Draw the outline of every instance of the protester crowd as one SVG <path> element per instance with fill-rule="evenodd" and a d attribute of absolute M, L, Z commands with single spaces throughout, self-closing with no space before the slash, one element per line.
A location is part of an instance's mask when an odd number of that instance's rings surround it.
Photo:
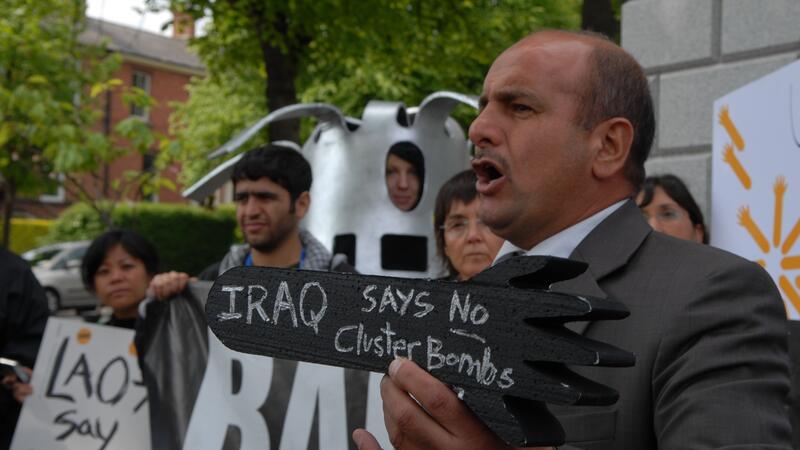
<path fill-rule="evenodd" d="M 614 371 L 587 367 L 578 373 L 615 389 L 622 394 L 615 412 L 554 408 L 565 429 L 567 442 L 579 448 L 671 449 L 688 448 L 789 448 L 790 430 L 786 407 L 789 385 L 783 305 L 772 281 L 759 266 L 711 247 L 701 210 L 682 181 L 673 175 L 645 177 L 644 168 L 656 126 L 646 77 L 634 59 L 617 45 L 593 35 L 546 30 L 523 39 L 497 57 L 486 76 L 478 115 L 468 133 L 477 150 L 470 170 L 458 173 L 437 190 L 432 232 L 445 279 L 464 283 L 499 259 L 511 254 L 550 255 L 588 262 L 589 272 L 578 285 L 564 285 L 565 291 L 595 295 L 600 291 L 628 306 L 632 316 L 619 323 L 593 323 L 583 330 L 584 336 L 632 350 L 638 358 L 634 369 Z M 269 143 L 249 151 L 235 166 L 232 175 L 236 217 L 245 240 L 200 274 L 160 272 L 157 251 L 147 239 L 131 230 L 111 230 L 93 240 L 81 267 L 83 282 L 113 313 L 107 324 L 138 330 L 151 318 L 149 306 L 171 301 L 195 280 L 212 280 L 234 266 L 259 266 L 345 272 L 355 271 L 343 255 L 334 255 L 300 224 L 311 206 L 312 168 L 297 150 Z M 469 410 L 452 390 L 409 360 L 396 359 L 381 386 L 386 427 L 392 445 L 404 449 L 510 448 Z M 44 294 L 24 262 L 0 248 L 0 355 L 32 368 L 47 316 Z M 418 207 L 426 168 L 418 146 L 402 141 L 388 150 L 384 171 L 389 201 L 404 212 Z M 3 446 L 8 447 L 20 403 L 32 392 L 29 384 L 8 372 L 0 392 Z M 377 440 L 364 430 L 356 430 L 352 437 L 360 449 L 379 449 Z"/>

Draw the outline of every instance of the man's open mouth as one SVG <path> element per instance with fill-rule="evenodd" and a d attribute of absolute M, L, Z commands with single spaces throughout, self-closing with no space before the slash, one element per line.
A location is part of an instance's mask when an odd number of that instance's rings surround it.
<path fill-rule="evenodd" d="M 505 178 L 505 176 L 499 165 L 490 159 L 484 157 L 479 159 L 474 159 L 472 163 L 473 170 L 476 174 L 478 181 L 476 186 L 479 193 L 484 194 L 490 194 L 499 189 L 502 182 Z"/>

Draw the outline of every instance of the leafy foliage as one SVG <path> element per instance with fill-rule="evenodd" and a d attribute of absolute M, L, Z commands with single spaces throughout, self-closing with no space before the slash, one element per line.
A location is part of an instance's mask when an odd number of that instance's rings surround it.
<path fill-rule="evenodd" d="M 235 240 L 236 220 L 234 210 L 230 208 L 222 208 L 216 211 L 210 211 L 199 207 L 175 204 L 127 203 L 118 206 L 113 210 L 112 219 L 116 227 L 136 230 L 153 242 L 159 253 L 163 270 L 176 270 L 196 274 L 209 265 L 221 259 Z M 84 203 L 76 203 L 70 207 L 52 224 L 44 242 L 49 243 L 89 239 L 93 239 L 107 229 L 94 208 Z"/>
<path fill-rule="evenodd" d="M 172 131 L 177 137 L 172 143 L 174 151 L 173 158 L 181 163 L 181 171 L 178 180 L 187 187 L 203 176 L 221 161 L 210 161 L 203 156 L 227 141 L 243 127 L 256 121 L 265 115 L 266 109 L 263 96 L 258 90 L 257 83 L 245 82 L 227 73 L 200 79 L 194 79 L 188 87 L 189 97 L 186 103 L 172 103 L 173 112 L 170 118 Z M 263 143 L 264 136 L 254 138 L 253 144 Z M 253 71 L 253 77 L 259 77 L 257 71 Z"/>
<path fill-rule="evenodd" d="M 12 245 L 8 248 L 15 253 L 20 254 L 28 250 L 39 246 L 46 235 L 53 221 L 45 219 L 17 218 L 12 218 L 10 222 L 10 233 Z M 0 231 L 4 225 L 0 222 Z"/>
<path fill-rule="evenodd" d="M 204 35 L 192 41 L 210 73 L 209 79 L 195 81 L 190 90 L 190 98 L 173 117 L 172 130 L 182 147 L 179 153 L 185 168 L 182 181 L 189 185 L 219 161 L 206 162 L 204 156 L 271 109 L 297 102 L 326 102 L 338 106 L 348 115 L 359 117 L 368 101 L 374 99 L 401 101 L 415 106 L 427 95 L 438 90 L 450 90 L 473 94 L 479 94 L 484 73 L 498 53 L 523 36 L 543 27 L 578 28 L 580 19 L 578 0 L 446 0 L 438 2 L 415 0 L 384 0 L 366 3 L 352 0 L 292 0 L 281 2 L 267 2 L 259 0 L 220 1 L 202 0 L 148 0 L 153 8 L 170 6 L 198 17 L 210 17 Z M 268 97 L 269 85 L 286 81 L 271 79 L 278 76 L 295 75 L 290 81 L 293 94 L 283 105 Z M 276 58 L 270 47 L 280 48 L 283 58 Z M 277 65 L 295 65 L 284 72 L 276 70 Z M 263 141 L 267 136 L 254 138 Z"/>
<path fill-rule="evenodd" d="M 77 37 L 83 20 L 83 3 L 79 1 L 37 1 L 9 0 L 0 4 L 0 112 L 2 123 L 0 134 L 0 173 L 21 193 L 36 194 L 47 188 L 48 175 L 55 171 L 83 169 L 91 164 L 91 154 L 108 154 L 111 150 L 106 141 L 84 126 L 94 121 L 97 113 L 92 107 L 92 102 L 78 92 L 81 87 L 91 85 L 94 80 L 107 78 L 117 63 L 114 57 L 95 58 L 97 54 L 79 44 Z M 95 63 L 82 68 L 79 62 L 87 58 L 95 59 Z"/>
<path fill-rule="evenodd" d="M 44 244 L 92 239 L 102 233 L 106 228 L 97 210 L 86 203 L 75 203 L 62 212 L 59 216 L 52 224 L 41 243 Z"/>
<path fill-rule="evenodd" d="M 54 188 L 58 173 L 67 178 L 66 187 L 83 199 L 94 201 L 102 200 L 103 194 L 99 187 L 85 181 L 84 175 L 97 177 L 104 164 L 132 151 L 144 153 L 167 143 L 138 118 L 131 117 L 118 123 L 114 130 L 104 133 L 98 123 L 102 116 L 104 92 L 119 88 L 122 83 L 111 75 L 120 65 L 119 55 L 106 52 L 103 46 L 86 44 L 80 37 L 85 28 L 85 0 L 4 0 L 0 5 L 0 150 L 0 172 L 8 184 L 12 202 L 17 194 L 33 196 Z M 141 90 L 132 89 L 122 92 L 127 102 L 143 106 L 151 105 L 152 99 Z M 144 180 L 151 185 L 164 184 L 160 178 L 147 174 L 148 178 L 129 177 L 129 185 L 138 188 Z M 7 220 L 11 210 L 9 206 L 5 215 Z"/>

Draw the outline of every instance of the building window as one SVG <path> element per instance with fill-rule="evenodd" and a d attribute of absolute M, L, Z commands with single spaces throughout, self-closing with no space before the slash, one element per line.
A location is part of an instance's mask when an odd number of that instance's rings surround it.
<path fill-rule="evenodd" d="M 139 71 L 134 71 L 132 83 L 133 86 L 141 89 L 149 95 L 151 86 L 151 76 L 147 73 Z M 149 108 L 137 105 L 131 105 L 131 115 L 147 120 L 149 116 Z"/>

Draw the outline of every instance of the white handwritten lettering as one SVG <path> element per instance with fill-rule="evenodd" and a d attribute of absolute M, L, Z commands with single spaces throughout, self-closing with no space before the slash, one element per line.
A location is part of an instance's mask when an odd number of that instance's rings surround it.
<path fill-rule="evenodd" d="M 456 317 L 456 312 L 463 323 L 466 323 L 468 319 L 472 323 L 476 325 L 481 325 L 487 322 L 489 318 L 488 310 L 482 305 L 478 304 L 470 311 L 471 307 L 470 302 L 470 294 L 467 293 L 463 303 L 459 298 L 458 292 L 454 289 L 449 314 L 449 319 L 452 323 Z"/>
<path fill-rule="evenodd" d="M 250 324 L 252 323 L 252 316 L 253 310 L 256 310 L 264 322 L 269 322 L 269 320 L 266 313 L 261 306 L 263 302 L 267 297 L 268 294 L 267 289 L 262 286 L 258 285 L 252 285 L 248 286 L 247 309 L 247 323 Z M 253 302 L 253 291 L 256 289 L 260 289 L 263 293 L 263 294 L 257 301 Z"/>
<path fill-rule="evenodd" d="M 410 303 L 414 297 L 414 289 L 412 288 L 406 296 L 401 290 L 397 289 L 395 291 L 397 295 L 400 299 L 402 303 L 399 312 L 400 316 L 404 316 L 408 307 Z"/>
<path fill-rule="evenodd" d="M 387 286 L 384 291 L 379 308 L 378 312 L 381 313 L 383 312 L 386 306 L 391 305 L 392 309 L 396 312 L 398 312 L 398 307 L 395 300 L 394 296 L 392 293 L 392 286 Z"/>
<path fill-rule="evenodd" d="M 372 335 L 367 332 L 363 324 L 342 326 L 336 333 L 334 339 L 334 348 L 339 352 L 343 353 L 370 354 L 380 357 L 403 357 L 411 359 L 413 356 L 413 348 L 421 345 L 421 341 L 412 341 L 410 342 L 406 339 L 397 337 L 397 332 L 393 330 L 390 323 L 386 322 L 385 326 L 380 328 L 381 334 L 377 335 Z M 350 346 L 354 337 L 355 342 Z M 353 338 L 352 331 L 356 332 Z"/>
<path fill-rule="evenodd" d="M 376 307 L 377 303 L 376 299 L 368 294 L 378 287 L 375 285 L 368 285 L 362 293 L 363 299 L 370 301 L 370 306 L 360 309 L 364 312 L 370 312 Z"/>
<path fill-rule="evenodd" d="M 288 284 L 286 281 L 282 281 L 279 286 L 277 296 L 273 310 L 273 322 L 277 325 L 280 311 L 283 310 L 289 310 L 291 317 L 293 326 L 297 329 L 298 323 L 295 308 L 289 290 Z"/>
<path fill-rule="evenodd" d="M 414 313 L 414 317 L 421 318 L 425 316 L 432 311 L 433 311 L 434 307 L 432 303 L 424 302 L 419 300 L 423 297 L 427 297 L 430 295 L 429 292 L 421 291 L 416 296 L 414 300 L 415 306 L 419 307 L 424 309 L 422 311 L 418 311 Z"/>
<path fill-rule="evenodd" d="M 229 312 L 225 313 L 223 312 L 218 314 L 218 319 L 221 321 L 236 319 L 240 319 L 242 317 L 240 313 L 235 313 L 235 302 L 236 292 L 240 292 L 244 290 L 244 287 L 240 286 L 222 286 L 221 290 L 224 292 L 229 292 Z"/>
<path fill-rule="evenodd" d="M 340 338 L 343 333 L 347 331 L 352 331 L 350 330 L 358 329 L 360 325 L 359 326 L 353 325 L 345 326 L 339 329 L 336 334 L 334 340 L 334 345 L 336 350 L 343 353 L 348 353 L 353 351 L 353 346 L 345 347 L 340 344 Z"/>
<path fill-rule="evenodd" d="M 319 324 L 323 317 L 327 308 L 327 296 L 325 291 L 318 282 L 309 282 L 304 285 L 301 291 L 299 303 L 301 318 L 304 324 L 313 328 L 317 335 L 319 330 L 318 331 Z M 304 311 L 304 302 L 309 289 L 314 287 L 321 293 L 320 308 L 316 313 L 310 309 L 309 311 L 310 319 L 306 319 Z"/>
<path fill-rule="evenodd" d="M 491 347 L 484 347 L 482 359 L 477 360 L 471 355 L 465 352 L 455 353 L 447 353 L 442 350 L 444 343 L 440 340 L 431 336 L 427 336 L 427 369 L 430 371 L 438 369 L 453 368 L 459 373 L 472 377 L 479 383 L 488 386 L 493 384 L 497 379 L 498 369 L 491 359 Z M 514 369 L 508 368 L 504 368 L 501 372 L 500 378 L 497 382 L 497 386 L 504 390 L 514 385 L 514 381 L 511 377 Z"/>

